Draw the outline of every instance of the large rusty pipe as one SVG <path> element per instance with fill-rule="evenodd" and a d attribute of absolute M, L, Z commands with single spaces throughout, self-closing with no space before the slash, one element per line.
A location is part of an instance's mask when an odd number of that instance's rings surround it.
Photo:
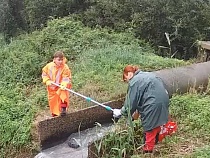
<path fill-rule="evenodd" d="M 188 92 L 191 88 L 200 91 L 205 91 L 208 85 L 208 80 L 210 73 L 210 62 L 203 62 L 205 63 L 200 63 L 187 66 L 183 67 L 174 68 L 170 69 L 164 69 L 159 71 L 155 71 L 154 73 L 163 80 L 163 81 L 168 92 L 170 97 L 175 93 L 177 93 L 182 94 Z"/>

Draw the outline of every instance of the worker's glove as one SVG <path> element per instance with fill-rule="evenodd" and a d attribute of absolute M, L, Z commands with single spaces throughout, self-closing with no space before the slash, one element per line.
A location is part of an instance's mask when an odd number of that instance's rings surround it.
<path fill-rule="evenodd" d="M 49 81 L 46 81 L 46 85 L 48 86 L 52 85 L 52 81 L 51 80 L 47 80 Z"/>
<path fill-rule="evenodd" d="M 113 117 L 116 118 L 120 118 L 122 114 L 121 113 L 121 109 L 113 109 Z"/>
<path fill-rule="evenodd" d="M 65 90 L 65 88 L 66 88 L 68 83 L 64 82 L 61 82 L 60 86 L 61 90 Z"/>

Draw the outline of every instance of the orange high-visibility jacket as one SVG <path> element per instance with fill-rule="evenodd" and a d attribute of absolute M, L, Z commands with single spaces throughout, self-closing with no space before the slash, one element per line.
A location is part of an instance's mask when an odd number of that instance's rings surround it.
<path fill-rule="evenodd" d="M 42 70 L 42 75 L 43 83 L 45 83 L 49 80 L 54 82 L 58 84 L 64 82 L 68 84 L 67 88 L 69 88 L 69 87 L 71 83 L 71 72 L 67 64 L 65 64 L 65 59 L 63 63 L 61 66 L 58 66 L 53 62 L 48 63 Z M 62 102 L 66 102 L 67 104 L 67 109 L 69 105 L 69 92 L 65 90 L 62 90 L 58 87 L 54 85 L 49 85 L 51 86 L 47 86 L 48 95 L 48 99 L 50 110 L 52 114 L 60 115 L 61 109 L 61 104 Z"/>

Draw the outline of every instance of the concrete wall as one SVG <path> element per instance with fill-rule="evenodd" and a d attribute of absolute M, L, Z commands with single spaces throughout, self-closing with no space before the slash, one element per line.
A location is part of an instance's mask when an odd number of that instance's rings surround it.
<path fill-rule="evenodd" d="M 66 140 L 71 133 L 78 132 L 78 130 L 83 130 L 87 128 L 94 127 L 92 126 L 97 122 L 101 123 L 110 122 L 112 121 L 112 112 L 110 111 L 106 111 L 103 107 L 97 106 L 91 106 L 93 107 L 86 108 L 82 110 L 76 112 L 70 113 L 63 117 L 59 117 L 51 118 L 38 122 L 35 126 L 35 127 L 37 131 L 35 137 L 34 135 L 34 139 L 38 140 L 40 148 L 45 149 L 56 145 Z M 122 104 L 122 99 L 118 99 L 120 100 L 112 101 L 103 104 L 113 107 L 111 108 L 121 108 Z"/>

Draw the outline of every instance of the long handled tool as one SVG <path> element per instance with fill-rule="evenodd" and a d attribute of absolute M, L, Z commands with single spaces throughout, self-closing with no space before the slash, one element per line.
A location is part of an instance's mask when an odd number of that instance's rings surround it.
<path fill-rule="evenodd" d="M 90 102 L 90 101 L 100 106 L 105 108 L 105 109 L 109 111 L 113 111 L 114 110 L 110 107 L 100 103 L 94 100 L 89 97 L 87 97 L 70 89 L 66 88 L 63 90 L 66 90 L 72 93 L 85 99 Z M 52 84 L 56 86 L 61 87 L 59 84 L 52 82 Z"/>

